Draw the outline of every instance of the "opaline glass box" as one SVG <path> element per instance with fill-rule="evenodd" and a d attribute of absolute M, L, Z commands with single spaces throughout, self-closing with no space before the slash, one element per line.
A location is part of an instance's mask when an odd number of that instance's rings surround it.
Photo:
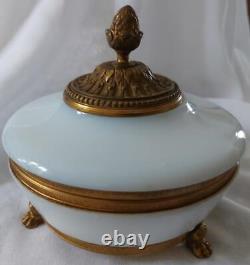
<path fill-rule="evenodd" d="M 236 174 L 245 145 L 245 134 L 239 122 L 227 111 L 204 99 L 183 92 L 175 82 L 166 77 L 152 73 L 150 69 L 141 62 L 129 61 L 128 56 L 130 52 L 139 46 L 142 36 L 136 14 L 130 6 L 125 6 L 115 16 L 110 29 L 105 32 L 110 46 L 117 51 L 117 61 L 106 62 L 96 67 L 93 73 L 84 75 L 70 82 L 63 93 L 56 93 L 37 99 L 18 110 L 8 121 L 2 135 L 3 144 L 10 161 L 10 171 L 17 183 L 23 190 L 30 202 L 30 209 L 24 217 L 23 222 L 27 228 L 33 228 L 44 222 L 55 232 L 64 239 L 75 245 L 94 251 L 110 254 L 142 254 L 156 252 L 185 241 L 189 249 L 198 257 L 208 257 L 212 253 L 210 245 L 205 239 L 206 227 L 202 222 L 218 202 Z M 149 241 L 144 249 L 128 246 L 103 245 L 101 239 L 103 234 L 113 234 L 115 229 L 124 234 L 150 234 Z"/>

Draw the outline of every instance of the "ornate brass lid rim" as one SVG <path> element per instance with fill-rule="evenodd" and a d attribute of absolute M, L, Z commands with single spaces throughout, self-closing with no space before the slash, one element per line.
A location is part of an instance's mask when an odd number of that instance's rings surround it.
<path fill-rule="evenodd" d="M 77 208 L 94 211 L 120 213 L 130 213 L 149 212 L 165 210 L 177 208 L 197 202 L 212 195 L 220 190 L 231 181 L 237 170 L 238 164 L 222 174 L 204 182 L 181 188 L 169 190 L 164 190 L 144 192 L 118 192 L 94 190 L 73 187 L 47 180 L 31 173 L 18 166 L 14 161 L 10 160 L 10 168 L 14 176 L 27 188 L 38 195 L 53 202 Z"/>

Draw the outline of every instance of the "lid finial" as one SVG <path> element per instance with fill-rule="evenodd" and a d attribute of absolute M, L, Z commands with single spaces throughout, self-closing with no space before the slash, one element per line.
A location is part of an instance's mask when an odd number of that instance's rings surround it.
<path fill-rule="evenodd" d="M 129 53 L 140 45 L 140 42 L 143 35 L 139 28 L 139 21 L 137 16 L 134 10 L 131 6 L 127 5 L 120 9 L 113 19 L 110 29 L 106 29 L 106 34 L 107 40 L 111 48 L 117 51 L 117 62 L 124 63 L 128 62 Z"/>

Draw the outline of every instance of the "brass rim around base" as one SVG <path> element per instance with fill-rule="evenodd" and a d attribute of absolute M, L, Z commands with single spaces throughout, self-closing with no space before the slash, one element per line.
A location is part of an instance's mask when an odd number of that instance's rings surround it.
<path fill-rule="evenodd" d="M 192 231 L 185 233 L 179 236 L 166 241 L 154 244 L 148 245 L 142 250 L 136 247 L 123 247 L 105 246 L 91 243 L 84 241 L 78 239 L 68 235 L 60 231 L 51 225 L 47 222 L 45 220 L 31 203 L 29 203 L 29 209 L 22 220 L 23 225 L 28 229 L 35 228 L 44 223 L 46 223 L 51 230 L 64 240 L 75 246 L 85 249 L 89 251 L 96 252 L 104 254 L 121 255 L 143 255 L 156 253 L 177 245 L 185 241 L 187 248 L 191 251 L 193 255 L 199 258 L 205 258 L 209 257 L 212 253 L 212 249 L 210 243 L 206 239 L 207 229 L 207 225 L 203 222 L 198 224 Z"/>
<path fill-rule="evenodd" d="M 57 235 L 64 240 L 73 245 L 86 250 L 90 251 L 104 254 L 119 255 L 144 255 L 156 253 L 160 252 L 169 248 L 177 245 L 185 241 L 186 237 L 186 234 L 181 235 L 177 237 L 160 243 L 149 245 L 148 245 L 142 250 L 138 249 L 138 247 L 117 247 L 107 246 L 95 244 L 80 240 L 71 236 L 67 235 L 64 233 L 60 231 L 48 223 L 46 223 L 51 230 Z"/>

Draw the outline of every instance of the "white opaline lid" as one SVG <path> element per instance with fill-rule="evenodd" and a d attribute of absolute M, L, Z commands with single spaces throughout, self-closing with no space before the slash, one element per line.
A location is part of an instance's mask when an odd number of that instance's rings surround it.
<path fill-rule="evenodd" d="M 50 180 L 69 185 L 93 189 L 119 191 L 147 191 L 176 188 L 198 183 L 221 174 L 236 164 L 239 160 L 244 150 L 245 142 L 245 135 L 240 124 L 231 114 L 214 104 L 195 96 L 188 95 L 185 102 L 177 108 L 164 113 L 146 116 L 126 117 L 105 117 L 82 113 L 67 106 L 63 101 L 61 93 L 56 93 L 36 100 L 18 110 L 9 120 L 4 129 L 2 138 L 4 147 L 9 157 L 26 170 Z"/>

